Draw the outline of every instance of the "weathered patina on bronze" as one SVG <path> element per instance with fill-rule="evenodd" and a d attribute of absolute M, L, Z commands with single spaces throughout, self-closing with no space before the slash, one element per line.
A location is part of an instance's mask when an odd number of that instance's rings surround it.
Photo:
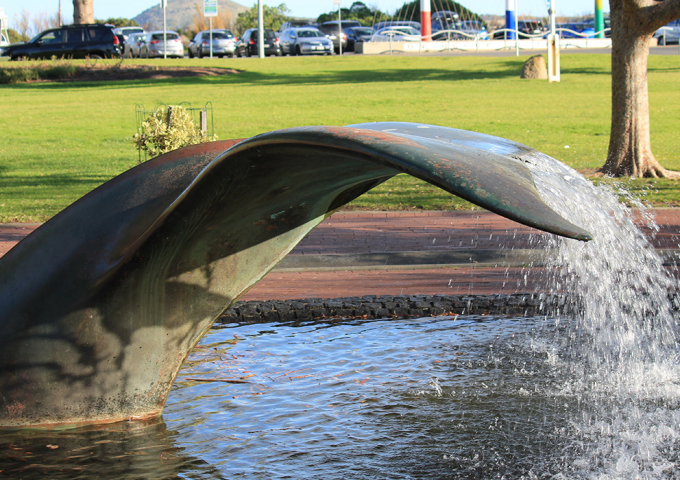
<path fill-rule="evenodd" d="M 241 141 L 217 142 L 192 146 L 158 157 L 118 176 L 80 199 L 34 232 L 0 259 L 0 425 L 9 427 L 75 425 L 159 416 L 178 370 L 191 349 L 222 312 L 270 270 L 312 229 L 334 210 L 400 172 L 408 173 L 518 222 L 562 235 L 587 241 L 589 234 L 555 214 L 539 197 L 529 172 L 519 159 L 532 149 L 495 137 L 439 127 L 397 123 L 378 123 L 344 127 L 305 127 L 272 132 Z"/>

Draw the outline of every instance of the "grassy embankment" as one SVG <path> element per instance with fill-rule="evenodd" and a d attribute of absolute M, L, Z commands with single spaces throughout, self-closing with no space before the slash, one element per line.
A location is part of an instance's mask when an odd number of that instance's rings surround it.
<path fill-rule="evenodd" d="M 197 106 L 211 100 L 214 106 L 215 130 L 220 139 L 247 137 L 279 128 L 309 125 L 340 125 L 377 121 L 411 121 L 456 127 L 501 136 L 532 146 L 582 171 L 601 167 L 606 154 L 609 126 L 610 77 L 609 56 L 580 54 L 562 56 L 562 82 L 558 84 L 518 79 L 525 58 L 439 57 L 369 57 L 293 58 L 138 61 L 145 64 L 218 66 L 246 70 L 238 75 L 159 80 L 79 83 L 37 83 L 0 86 L 0 222 L 46 220 L 90 190 L 139 162 L 131 139 L 136 130 L 135 103 L 150 109 L 158 102 L 173 103 L 188 101 Z M 680 57 L 650 56 L 649 65 L 651 124 L 654 153 L 665 167 L 680 170 L 680 119 L 676 113 L 680 108 Z M 467 203 L 409 177 L 399 176 L 356 200 L 349 208 L 382 209 L 447 209 L 468 208 Z M 669 181 L 639 180 L 626 182 L 631 188 L 645 193 L 645 200 L 655 205 L 680 205 L 680 184 Z"/>

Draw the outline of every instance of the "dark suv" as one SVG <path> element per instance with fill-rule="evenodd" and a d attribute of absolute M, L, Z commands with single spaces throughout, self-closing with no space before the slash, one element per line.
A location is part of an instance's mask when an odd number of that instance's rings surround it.
<path fill-rule="evenodd" d="M 116 57 L 120 56 L 120 41 L 113 31 L 113 27 L 102 24 L 88 24 L 84 25 L 71 25 L 50 29 L 41 33 L 28 42 L 2 47 L 2 56 L 9 56 L 11 60 L 18 60 L 22 58 L 36 59 L 41 58 L 84 58 L 88 57 L 92 59 Z"/>
<path fill-rule="evenodd" d="M 236 45 L 236 57 L 247 56 L 258 56 L 258 29 L 256 28 L 246 30 L 239 40 Z M 280 46 L 279 39 L 273 30 L 269 29 L 265 29 L 263 33 L 264 39 L 264 52 L 265 56 L 274 55 L 281 56 L 282 52 Z"/>
<path fill-rule="evenodd" d="M 344 29 L 352 27 L 361 27 L 361 22 L 350 20 L 343 20 L 341 23 L 343 32 L 341 34 L 341 41 L 339 38 L 338 21 L 328 21 L 319 25 L 318 29 L 326 35 L 333 43 L 335 52 L 339 54 L 340 46 L 340 42 L 342 42 L 342 50 L 345 51 L 347 47 L 347 36 L 344 32 Z"/>

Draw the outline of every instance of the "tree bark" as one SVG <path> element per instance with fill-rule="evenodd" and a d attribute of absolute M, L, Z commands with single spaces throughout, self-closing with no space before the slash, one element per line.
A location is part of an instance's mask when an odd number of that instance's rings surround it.
<path fill-rule="evenodd" d="M 680 173 L 666 170 L 657 161 L 652 153 L 650 137 L 649 106 L 647 74 L 647 60 L 650 43 L 656 30 L 670 21 L 674 14 L 672 7 L 680 4 L 677 0 L 670 0 L 661 5 L 654 0 L 610 0 L 610 11 L 612 30 L 612 111 L 610 140 L 607 159 L 601 171 L 607 175 L 618 176 L 680 178 Z M 676 9 L 680 17 L 680 8 Z"/>
<path fill-rule="evenodd" d="M 94 23 L 93 4 L 93 0 L 73 0 L 74 14 L 74 24 L 89 24 Z"/>

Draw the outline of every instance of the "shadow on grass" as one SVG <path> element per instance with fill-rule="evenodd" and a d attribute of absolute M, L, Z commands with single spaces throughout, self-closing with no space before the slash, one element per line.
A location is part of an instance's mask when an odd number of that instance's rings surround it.
<path fill-rule="evenodd" d="M 241 73 L 216 76 L 203 76 L 161 79 L 94 81 L 80 82 L 76 81 L 43 83 L 17 84 L 5 86 L 4 88 L 21 89 L 61 89 L 94 87 L 102 89 L 125 88 L 140 86 L 181 85 L 258 85 L 292 85 L 296 86 L 315 85 L 360 84 L 393 82 L 398 83 L 428 81 L 499 80 L 509 78 L 518 78 L 522 62 L 514 60 L 503 62 L 492 70 L 460 70 L 409 68 L 399 69 L 324 71 L 309 73 L 266 73 L 245 71 Z"/>
<path fill-rule="evenodd" d="M 44 174 L 46 175 L 36 176 L 23 175 L 19 177 L 4 177 L 0 178 L 0 190 L 5 198 L 10 198 L 14 196 L 24 196 L 23 189 L 28 188 L 36 188 L 48 191 L 51 189 L 58 189 L 62 193 L 65 188 L 78 186 L 78 192 L 83 190 L 90 191 L 105 182 L 111 178 L 103 175 L 63 174 Z"/>

